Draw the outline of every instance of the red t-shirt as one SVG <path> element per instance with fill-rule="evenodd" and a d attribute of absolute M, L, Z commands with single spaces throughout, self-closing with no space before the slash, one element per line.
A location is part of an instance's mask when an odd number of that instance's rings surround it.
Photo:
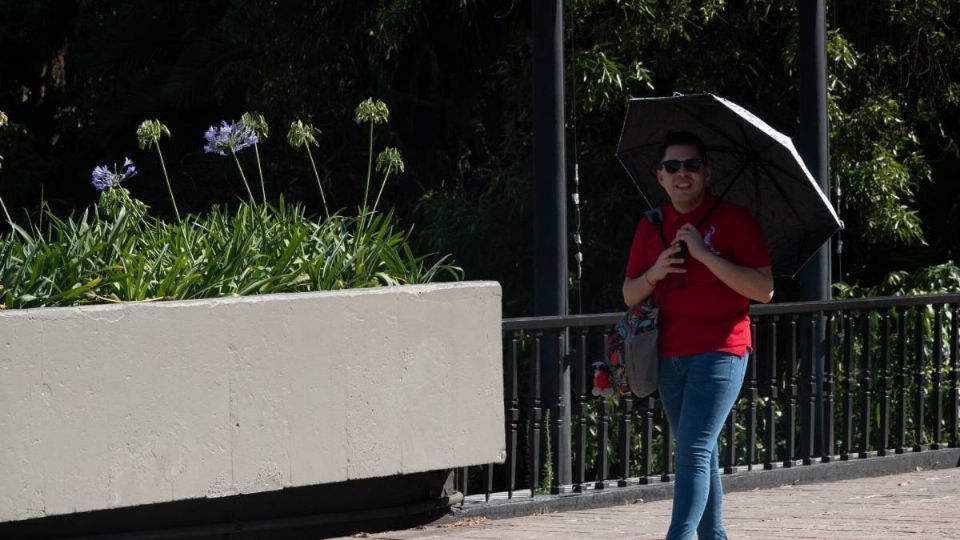
<path fill-rule="evenodd" d="M 662 356 L 682 356 L 718 351 L 742 355 L 752 346 L 749 314 L 749 299 L 733 291 L 697 260 L 689 256 L 685 262 L 686 274 L 671 274 L 657 285 L 653 298 L 660 308 L 659 331 L 659 351 Z M 743 208 L 722 200 L 700 229 L 706 246 L 714 253 L 740 266 L 759 268 L 771 265 L 765 241 L 755 219 Z M 626 274 L 629 279 L 638 277 L 654 264 L 664 247 L 657 229 L 646 219 L 640 219 L 631 248 Z M 709 195 L 695 210 L 681 215 L 668 203 L 663 210 L 663 232 L 667 242 L 672 242 L 679 228 L 688 222 L 696 226 L 717 200 Z"/>

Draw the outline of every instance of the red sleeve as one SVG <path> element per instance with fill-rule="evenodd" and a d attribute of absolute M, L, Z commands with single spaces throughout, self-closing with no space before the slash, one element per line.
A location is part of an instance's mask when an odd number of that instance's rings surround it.
<path fill-rule="evenodd" d="M 772 265 L 767 245 L 762 233 L 754 217 L 746 209 L 738 208 L 737 225 L 738 234 L 737 239 L 734 243 L 734 262 L 742 266 L 753 268 L 760 268 Z"/>
<path fill-rule="evenodd" d="M 646 240 L 650 227 L 646 219 L 642 217 L 638 223 L 630 250 L 625 276 L 628 279 L 633 279 L 640 276 L 647 270 L 646 255 Z"/>

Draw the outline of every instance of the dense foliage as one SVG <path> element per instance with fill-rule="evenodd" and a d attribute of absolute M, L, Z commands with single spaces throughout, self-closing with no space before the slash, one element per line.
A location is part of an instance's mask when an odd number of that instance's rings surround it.
<path fill-rule="evenodd" d="M 442 258 L 414 256 L 406 235 L 393 229 L 391 214 L 362 214 L 369 222 L 360 224 L 361 218 L 337 216 L 319 222 L 308 217 L 300 205 L 288 205 L 281 200 L 277 208 L 244 204 L 230 213 L 218 207 L 203 215 L 174 224 L 148 218 L 143 219 L 121 205 L 112 216 L 100 207 L 64 221 L 48 213 L 46 222 L 29 232 L 18 227 L 13 237 L 0 242 L 0 309 L 102 303 L 107 302 L 187 299 L 284 292 L 314 291 L 427 282 L 444 277 L 456 278 L 460 273 Z"/>
<path fill-rule="evenodd" d="M 261 111 L 274 126 L 301 118 L 318 128 L 315 165 L 327 200 L 322 201 L 307 163 L 291 149 L 271 148 L 265 175 L 267 196 L 302 202 L 317 213 L 325 202 L 338 209 L 361 199 L 367 144 L 364 134 L 339 122 L 365 95 L 381 95 L 393 112 L 392 128 L 376 137 L 403 153 L 407 166 L 403 184 L 389 183 L 382 195 L 404 223 L 416 224 L 414 239 L 424 250 L 452 253 L 468 277 L 501 280 L 508 315 L 530 312 L 532 224 L 530 2 L 421 0 L 268 2 L 237 0 L 151 2 L 0 0 L 0 106 L 11 122 L 0 130 L 0 190 L 16 221 L 25 222 L 43 197 L 57 211 L 86 206 L 92 198 L 84 179 L 89 166 L 117 153 L 138 155 L 130 131 L 144 118 L 164 118 L 173 133 L 194 132 L 243 110 Z M 827 2 L 832 181 L 842 189 L 831 194 L 846 225 L 833 276 L 845 294 L 897 292 L 893 282 L 914 284 L 908 290 L 935 290 L 950 284 L 960 252 L 960 208 L 956 178 L 960 165 L 960 4 L 954 0 L 835 0 Z M 797 3 L 774 0 L 567 0 L 565 7 L 569 160 L 579 162 L 585 273 L 579 284 L 584 311 L 605 311 L 619 306 L 618 292 L 630 237 L 644 203 L 613 157 L 627 97 L 712 91 L 746 107 L 786 134 L 798 132 Z M 172 188 L 184 213 L 197 212 L 216 202 L 247 197 L 243 188 L 187 138 L 173 138 L 163 152 L 179 157 L 170 167 Z M 158 171 L 143 171 L 143 198 L 159 216 L 174 216 Z"/>

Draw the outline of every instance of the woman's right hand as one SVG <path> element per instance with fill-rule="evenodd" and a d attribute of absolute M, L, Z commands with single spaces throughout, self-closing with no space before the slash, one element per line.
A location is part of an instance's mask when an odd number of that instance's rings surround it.
<path fill-rule="evenodd" d="M 687 271 L 682 266 L 684 259 L 679 256 L 681 249 L 679 244 L 675 243 L 662 251 L 654 264 L 638 277 L 625 279 L 622 290 L 625 304 L 630 307 L 649 297 L 655 290 L 656 285 L 672 273 L 683 273 Z"/>
<path fill-rule="evenodd" d="M 685 273 L 686 269 L 681 266 L 684 262 L 684 259 L 680 257 L 681 248 L 678 242 L 669 246 L 661 252 L 653 266 L 647 270 L 647 276 L 651 282 L 655 284 L 663 280 L 671 273 Z"/>

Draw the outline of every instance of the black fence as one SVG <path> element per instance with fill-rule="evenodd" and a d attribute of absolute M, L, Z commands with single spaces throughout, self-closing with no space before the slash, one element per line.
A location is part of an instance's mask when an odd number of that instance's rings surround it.
<path fill-rule="evenodd" d="M 757 468 L 801 467 L 823 462 L 869 458 L 958 446 L 958 322 L 960 294 L 751 306 L 754 349 L 741 394 L 721 433 L 721 467 L 726 474 Z M 670 429 L 657 397 L 638 399 L 632 396 L 602 397 L 592 396 L 592 363 L 602 358 L 605 341 L 620 313 L 596 315 L 505 319 L 503 323 L 506 462 L 457 470 L 456 486 L 472 499 L 528 497 L 543 493 L 580 492 L 673 480 Z"/>

